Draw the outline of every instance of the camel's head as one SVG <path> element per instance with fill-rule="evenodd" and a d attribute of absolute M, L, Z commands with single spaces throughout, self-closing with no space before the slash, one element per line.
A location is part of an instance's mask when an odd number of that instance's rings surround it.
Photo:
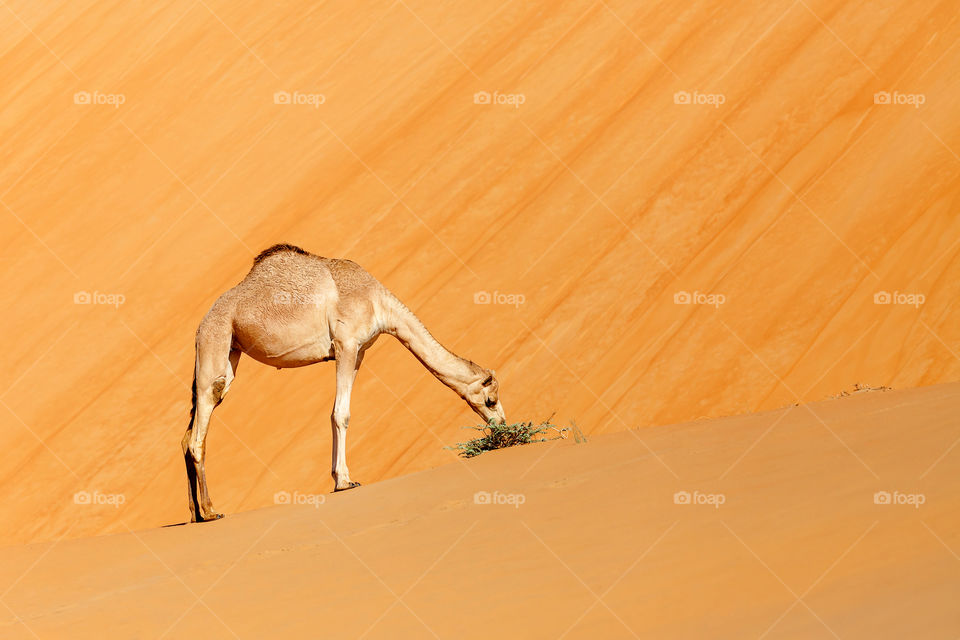
<path fill-rule="evenodd" d="M 473 410 L 487 423 L 506 424 L 505 415 L 499 397 L 499 386 L 494 370 L 483 370 L 481 376 L 475 381 L 467 386 L 464 398 Z"/>

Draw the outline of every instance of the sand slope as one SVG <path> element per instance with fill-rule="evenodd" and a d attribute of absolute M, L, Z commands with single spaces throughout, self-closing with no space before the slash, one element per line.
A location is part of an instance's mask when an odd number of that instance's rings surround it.
<path fill-rule="evenodd" d="M 768 409 L 827 396 L 858 382 L 901 388 L 954 380 L 960 375 L 959 246 L 958 18 L 954 3 L 702 2 L 503 2 L 458 6 L 382 0 L 348 3 L 174 1 L 146 4 L 115 0 L 58 5 L 10 0 L 0 10 L 0 76 L 6 88 L 0 125 L 0 305 L 0 441 L 5 457 L 0 483 L 0 544 L 11 544 L 156 526 L 181 519 L 186 509 L 178 441 L 186 424 L 195 326 L 218 294 L 243 277 L 255 252 L 276 241 L 294 242 L 324 255 L 353 257 L 385 282 L 455 351 L 499 371 L 507 414 L 517 420 L 556 414 L 593 434 Z M 327 491 L 333 367 L 279 372 L 246 361 L 211 430 L 209 472 L 215 504 L 228 513 L 270 505 L 277 490 Z M 368 355 L 354 398 L 349 458 L 354 477 L 367 483 L 442 464 L 473 415 L 395 343 L 385 340 Z M 122 511 L 80 509 L 71 498 L 79 491 L 125 495 Z M 277 91 L 324 95 L 324 104 L 274 104 Z M 923 305 L 873 303 L 881 291 L 924 295 Z M 480 91 L 523 95 L 523 104 L 474 104 Z M 680 292 L 723 295 L 723 305 L 674 304 Z M 124 304 L 73 304 L 77 292 L 123 295 Z M 923 105 L 873 103 L 880 91 L 923 96 Z M 523 297 L 522 305 L 473 303 L 481 292 Z M 707 97 L 720 105 L 675 103 L 677 92 Z M 124 104 L 74 104 L 78 91 L 106 101 Z"/>
<path fill-rule="evenodd" d="M 217 522 L 26 546 L 0 552 L 3 601 L 21 620 L 5 612 L 0 633 L 5 638 L 150 637 L 344 637 L 706 638 L 955 637 L 960 630 L 955 604 L 960 594 L 957 492 L 960 488 L 957 455 L 942 455 L 956 442 L 960 384 L 949 384 L 901 392 L 877 393 L 752 415 L 602 435 L 583 445 L 566 442 L 524 446 L 330 496 L 319 506 L 280 506 L 233 515 Z M 720 506 L 673 503 L 677 491 L 723 496 Z M 877 491 L 922 496 L 923 505 L 874 504 Z M 522 504 L 475 504 L 477 490 L 522 496 Z"/>

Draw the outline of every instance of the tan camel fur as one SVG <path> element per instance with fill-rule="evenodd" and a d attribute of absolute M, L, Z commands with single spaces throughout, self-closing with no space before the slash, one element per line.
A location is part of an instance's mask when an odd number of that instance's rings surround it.
<path fill-rule="evenodd" d="M 329 360 L 336 360 L 336 398 L 331 418 L 332 430 L 332 473 L 337 491 L 358 487 L 359 483 L 351 482 L 346 462 L 345 441 L 350 415 L 350 393 L 365 352 L 383 332 L 394 336 L 436 377 L 462 397 L 485 422 L 505 423 L 496 374 L 446 350 L 429 332 L 417 317 L 378 281 L 353 261 L 320 257 L 290 245 L 274 245 L 257 256 L 251 270 L 239 284 L 220 296 L 200 323 L 196 336 L 196 353 L 191 421 L 181 443 L 187 470 L 192 521 L 205 521 L 223 517 L 214 511 L 205 476 L 205 442 L 211 414 L 227 392 L 235 376 L 241 352 L 262 363 L 279 368 L 299 367 Z"/>

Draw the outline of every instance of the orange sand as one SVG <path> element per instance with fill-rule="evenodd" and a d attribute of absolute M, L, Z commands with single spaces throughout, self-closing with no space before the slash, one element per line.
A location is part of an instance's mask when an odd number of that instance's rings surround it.
<path fill-rule="evenodd" d="M 938 460 L 957 437 L 960 383 L 873 394 L 752 415 L 602 435 L 578 445 L 569 441 L 521 447 L 371 485 L 363 490 L 327 495 L 324 504 L 272 507 L 230 516 L 216 523 L 129 532 L 104 537 L 39 544 L 0 551 L 0 584 L 14 586 L 2 599 L 20 618 L 20 625 L 7 613 L 0 629 L 3 638 L 41 638 L 186 637 L 395 638 L 399 637 L 522 638 L 742 638 L 929 638 L 956 637 L 960 535 L 957 512 L 960 470 L 956 453 Z M 673 503 L 678 490 L 723 497 L 721 506 Z M 874 504 L 877 491 L 923 496 L 923 505 Z M 522 496 L 522 505 L 474 503 L 476 491 Z"/>

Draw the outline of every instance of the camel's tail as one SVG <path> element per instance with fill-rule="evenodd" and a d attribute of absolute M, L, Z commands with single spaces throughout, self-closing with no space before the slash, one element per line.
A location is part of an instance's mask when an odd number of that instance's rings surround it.
<path fill-rule="evenodd" d="M 195 356 L 191 394 L 191 398 L 190 421 L 188 425 L 188 430 L 193 428 L 196 413 L 198 393 L 197 388 L 197 376 L 199 367 L 200 351 L 200 347 L 199 336 L 200 328 L 198 328 L 195 340 Z M 201 321 L 201 328 L 203 323 Z"/>
<path fill-rule="evenodd" d="M 195 367 L 192 385 L 192 392 L 190 415 L 190 422 L 188 428 L 192 427 L 195 416 L 196 411 L 197 399 L 197 388 L 196 369 Z"/>

